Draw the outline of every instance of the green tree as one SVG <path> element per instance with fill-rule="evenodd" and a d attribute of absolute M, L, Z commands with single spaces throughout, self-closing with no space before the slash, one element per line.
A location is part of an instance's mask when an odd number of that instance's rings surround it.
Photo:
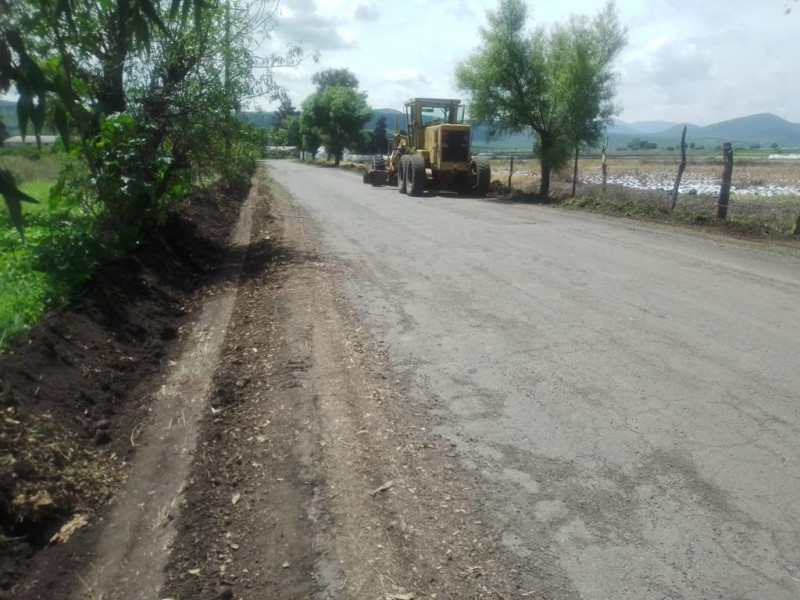
<path fill-rule="evenodd" d="M 280 103 L 273 116 L 273 128 L 279 129 L 284 127 L 284 122 L 287 118 L 295 116 L 299 114 L 299 112 L 293 104 L 289 96 L 283 95 L 280 101 Z"/>
<path fill-rule="evenodd" d="M 330 87 L 345 87 L 354 90 L 358 90 L 359 82 L 355 75 L 346 68 L 328 69 L 315 73 L 312 77 L 312 82 L 317 88 L 318 92 Z"/>
<path fill-rule="evenodd" d="M 385 154 L 388 150 L 388 138 L 386 116 L 380 115 L 372 132 L 374 141 L 374 150 L 379 154 Z"/>
<path fill-rule="evenodd" d="M 565 164 L 574 148 L 595 142 L 616 111 L 614 104 L 615 82 L 612 65 L 625 43 L 625 32 L 619 23 L 614 2 L 609 2 L 595 18 L 572 17 L 567 24 L 557 26 L 550 31 L 540 28 L 531 32 L 526 31 L 527 8 L 522 0 L 501 0 L 498 9 L 487 13 L 488 25 L 479 32 L 483 41 L 480 49 L 456 68 L 456 80 L 459 87 L 471 96 L 470 112 L 473 120 L 492 124 L 502 131 L 532 130 L 537 136 L 535 148 L 541 160 L 542 176 L 539 193 L 545 197 L 549 191 L 551 170 Z"/>
<path fill-rule="evenodd" d="M 316 158 L 317 151 L 322 144 L 322 136 L 312 120 L 311 114 L 305 111 L 301 113 L 300 120 L 301 148 L 304 152 L 310 153 L 312 160 Z"/>
<path fill-rule="evenodd" d="M 106 211 L 105 226 L 135 234 L 137 228 L 159 223 L 170 200 L 185 192 L 190 179 L 208 173 L 239 176 L 253 163 L 256 141 L 238 117 L 243 103 L 254 96 L 276 92 L 271 68 L 292 63 L 303 56 L 299 48 L 291 48 L 287 55 L 254 56 L 255 38 L 267 34 L 273 23 L 270 11 L 259 13 L 247 2 L 203 0 L 93 2 L 19 0 L 0 12 L 0 92 L 15 88 L 20 97 L 17 106 L 20 129 L 24 136 L 30 123 L 38 137 L 49 113 L 66 146 L 75 132 L 88 175 L 81 179 L 64 177 L 63 193 L 80 186 L 74 197 L 94 199 Z M 18 196 L 5 184 L 0 187 L 12 216 L 19 215 Z"/>
<path fill-rule="evenodd" d="M 286 144 L 290 146 L 294 146 L 297 148 L 302 148 L 302 133 L 300 120 L 299 116 L 291 116 L 284 120 L 283 124 L 284 124 L 286 132 Z"/>
<path fill-rule="evenodd" d="M 340 163 L 344 149 L 349 145 L 356 145 L 361 138 L 361 131 L 365 123 L 370 119 L 372 112 L 366 101 L 365 93 L 359 92 L 349 87 L 337 86 L 324 88 L 306 99 L 303 105 L 303 114 L 308 125 L 317 130 L 328 154 L 333 156 L 337 167 Z"/>

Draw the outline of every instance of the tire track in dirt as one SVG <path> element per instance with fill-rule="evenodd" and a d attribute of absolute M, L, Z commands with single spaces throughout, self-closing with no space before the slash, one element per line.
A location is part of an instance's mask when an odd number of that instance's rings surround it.
<path fill-rule="evenodd" d="M 221 280 L 225 281 L 207 301 L 187 337 L 186 352 L 175 361 L 157 393 L 148 417 L 139 429 L 138 448 L 127 481 L 118 493 L 96 536 L 97 541 L 81 573 L 77 574 L 80 585 L 71 597 L 109 600 L 150 599 L 163 584 L 163 570 L 167 560 L 169 548 L 176 533 L 174 522 L 178 507 L 178 501 L 190 469 L 197 439 L 198 425 L 206 408 L 206 401 L 211 382 L 210 371 L 217 362 L 235 302 L 244 251 L 249 242 L 255 196 L 252 190 L 242 209 L 233 235 L 227 259 L 220 272 Z"/>
<path fill-rule="evenodd" d="M 554 556 L 523 561 L 502 545 L 502 533 L 485 513 L 497 502 L 460 468 L 454 448 L 431 433 L 433 422 L 427 408 L 408 400 L 388 365 L 386 352 L 359 320 L 337 286 L 343 270 L 317 252 L 315 224 L 278 187 L 272 186 L 269 206 L 258 204 L 251 249 L 228 336 L 217 371 L 212 403 L 220 412 L 206 419 L 180 518 L 179 529 L 161 598 L 189 599 L 338 598 L 553 598 L 572 596 Z"/>

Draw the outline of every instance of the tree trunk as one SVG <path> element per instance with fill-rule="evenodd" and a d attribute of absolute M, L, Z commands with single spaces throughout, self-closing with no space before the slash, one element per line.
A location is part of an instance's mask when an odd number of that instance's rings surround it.
<path fill-rule="evenodd" d="M 103 77 L 100 89 L 98 91 L 98 102 L 104 115 L 109 115 L 126 111 L 127 106 L 124 85 L 124 70 L 127 59 L 127 49 L 121 45 L 113 51 L 113 55 L 105 57 L 103 61 Z"/>
<path fill-rule="evenodd" d="M 681 161 L 679 165 L 678 172 L 673 188 L 672 193 L 671 208 L 669 209 L 673 212 L 676 206 L 679 188 L 686 165 L 686 150 L 685 139 L 687 130 L 687 126 L 684 126 L 681 139 Z"/>
<path fill-rule="evenodd" d="M 723 162 L 724 166 L 723 170 L 722 181 L 718 203 L 718 212 L 717 217 L 723 220 L 727 218 L 727 214 L 730 194 L 731 183 L 733 168 L 733 152 L 732 145 L 727 142 L 723 145 Z"/>
<path fill-rule="evenodd" d="M 549 160 L 542 159 L 542 169 L 540 185 L 539 192 L 539 196 L 543 199 L 547 199 L 549 193 L 550 179 L 550 174 L 551 168 L 549 165 Z"/>
<path fill-rule="evenodd" d="M 580 147 L 575 147 L 575 154 L 573 174 L 571 197 L 575 199 L 576 193 L 576 187 L 578 175 L 579 148 Z"/>
<path fill-rule="evenodd" d="M 514 159 L 513 155 L 510 159 L 510 163 L 508 180 L 507 187 L 510 191 L 511 190 L 512 178 L 514 166 Z"/>
<path fill-rule="evenodd" d="M 547 199 L 549 193 L 550 181 L 550 177 L 552 168 L 551 159 L 551 154 L 554 144 L 550 137 L 540 134 L 541 156 L 540 160 L 541 170 L 541 178 L 539 192 L 539 196 L 543 199 Z"/>

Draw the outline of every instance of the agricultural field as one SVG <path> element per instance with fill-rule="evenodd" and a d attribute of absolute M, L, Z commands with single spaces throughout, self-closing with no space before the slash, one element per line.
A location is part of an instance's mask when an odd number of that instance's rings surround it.
<path fill-rule="evenodd" d="M 771 160 L 745 159 L 736 162 L 734 166 L 731 195 L 745 197 L 800 197 L 800 160 Z M 677 172 L 677 160 L 644 158 L 646 159 L 611 159 L 607 161 L 608 183 L 643 190 L 658 190 L 671 191 Z M 680 194 L 718 194 L 722 167 L 720 160 L 705 159 L 698 161 L 688 161 L 683 177 L 680 190 Z M 512 182 L 522 186 L 532 183 L 540 177 L 539 160 L 515 160 Z M 585 184 L 598 184 L 602 182 L 601 160 L 596 158 L 579 160 L 578 181 Z M 509 159 L 492 159 L 494 177 L 503 182 L 503 176 L 508 177 L 510 163 Z M 572 182 L 572 169 L 571 165 L 557 174 L 556 179 Z"/>
<path fill-rule="evenodd" d="M 789 233 L 800 211 L 800 160 L 756 158 L 742 158 L 734 162 L 729 218 L 749 222 L 758 229 Z M 667 209 L 678 166 L 677 160 L 660 157 L 637 158 L 613 158 L 607 161 L 608 175 L 606 196 L 622 198 L 627 202 L 645 204 L 658 210 Z M 721 159 L 702 158 L 688 161 L 679 190 L 678 209 L 706 216 L 715 214 L 722 170 Z M 596 196 L 600 194 L 602 180 L 601 161 L 598 157 L 579 160 L 577 196 Z M 537 160 L 515 160 L 511 180 L 511 188 L 534 192 L 538 189 L 540 166 Z M 492 159 L 492 179 L 505 185 L 509 183 L 510 159 Z M 553 181 L 563 189 L 558 195 L 563 195 L 564 184 L 572 184 L 572 165 L 554 174 Z"/>

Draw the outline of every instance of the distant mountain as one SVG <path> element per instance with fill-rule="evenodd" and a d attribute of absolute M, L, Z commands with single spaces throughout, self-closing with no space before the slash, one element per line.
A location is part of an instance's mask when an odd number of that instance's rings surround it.
<path fill-rule="evenodd" d="M 395 131 L 395 119 L 396 119 L 398 129 L 406 129 L 406 120 L 405 113 L 395 109 L 384 108 L 380 109 L 373 109 L 373 117 L 364 125 L 364 129 L 370 131 L 374 129 L 380 116 L 383 116 L 386 120 L 387 131 L 391 134 Z"/>
<path fill-rule="evenodd" d="M 727 141 L 737 145 L 746 145 L 759 144 L 763 146 L 769 146 L 775 142 L 782 147 L 800 147 L 800 124 L 790 122 L 770 113 L 761 113 L 729 120 L 702 127 L 690 126 L 687 131 L 687 137 L 720 143 Z M 664 132 L 664 135 L 680 136 L 682 126 L 677 126 Z"/>
<path fill-rule="evenodd" d="M 800 124 L 791 122 L 769 113 L 761 113 L 724 121 L 705 126 L 687 124 L 687 143 L 713 147 L 729 141 L 736 147 L 747 147 L 757 144 L 766 147 L 776 144 L 783 148 L 800 147 Z M 684 125 L 662 121 L 650 121 L 634 123 L 616 122 L 607 132 L 612 147 L 623 147 L 635 137 L 655 143 L 662 147 L 679 146 L 681 133 Z"/>
<path fill-rule="evenodd" d="M 651 121 L 642 121 L 631 123 L 630 127 L 637 132 L 648 134 L 663 132 L 678 125 L 677 123 L 660 120 L 655 120 Z"/>
<path fill-rule="evenodd" d="M 697 146 L 716 147 L 727 141 L 733 143 L 735 147 L 746 147 L 756 144 L 766 147 L 776 144 L 782 148 L 800 148 L 800 123 L 793 123 L 770 113 L 761 113 L 724 121 L 705 126 L 687 125 L 687 143 L 693 143 Z M 683 124 L 658 120 L 629 123 L 617 120 L 607 131 L 610 148 L 624 148 L 635 138 L 644 139 L 663 147 L 678 147 Z M 507 149 L 511 148 L 530 149 L 533 145 L 533 136 L 527 132 L 493 137 L 488 141 L 489 132 L 486 126 L 476 124 L 473 128 L 473 139 L 476 146 Z M 395 130 L 395 117 L 400 128 L 405 129 L 405 114 L 401 111 L 389 108 L 373 109 L 372 117 L 363 128 L 370 131 L 376 126 L 378 118 L 383 115 L 386 119 L 387 129 L 390 134 Z M 19 135 L 16 111 L 16 101 L 0 100 L 0 118 L 11 135 Z M 258 127 L 271 128 L 274 112 L 245 112 L 245 119 Z"/>
<path fill-rule="evenodd" d="M 634 125 L 623 121 L 615 120 L 612 125 L 608 128 L 607 133 L 609 134 L 636 135 L 644 133 L 634 127 Z"/>

